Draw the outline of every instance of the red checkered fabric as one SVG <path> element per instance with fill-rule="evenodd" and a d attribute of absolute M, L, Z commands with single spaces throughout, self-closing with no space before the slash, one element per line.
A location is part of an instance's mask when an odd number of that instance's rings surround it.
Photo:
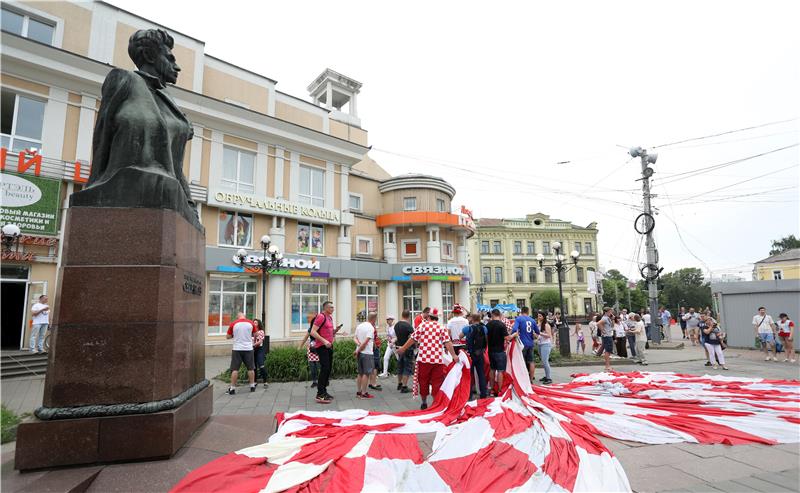
<path fill-rule="evenodd" d="M 449 332 L 436 321 L 430 320 L 426 320 L 421 323 L 413 333 L 412 338 L 418 343 L 418 349 L 417 362 L 439 364 L 443 363 L 442 358 L 444 343 L 450 340 Z"/>
<path fill-rule="evenodd" d="M 315 353 L 311 351 L 310 346 L 309 344 L 307 347 L 307 357 L 308 361 L 312 362 L 315 361 L 319 362 L 319 356 Z"/>
<path fill-rule="evenodd" d="M 514 320 L 504 317 L 502 317 L 501 321 L 506 325 L 508 334 L 509 336 L 512 332 L 514 323 Z"/>

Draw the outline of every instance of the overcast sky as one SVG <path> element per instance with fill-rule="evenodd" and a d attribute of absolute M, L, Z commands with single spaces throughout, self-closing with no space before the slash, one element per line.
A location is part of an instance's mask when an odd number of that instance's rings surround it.
<path fill-rule="evenodd" d="M 443 176 L 458 189 L 454 205 L 466 204 L 479 217 L 519 217 L 538 211 L 582 225 L 598 222 L 600 265 L 638 279 L 636 259 L 645 259 L 632 223 L 641 204 L 640 162 L 627 156 L 628 146 L 653 146 L 780 121 L 772 125 L 659 148 L 654 178 L 657 244 L 665 271 L 689 266 L 750 276 L 750 264 L 767 256 L 772 240 L 791 234 L 800 235 L 800 154 L 797 146 L 695 175 L 675 175 L 797 144 L 800 139 L 800 35 L 797 2 L 477 2 L 243 2 L 111 0 L 113 4 L 206 42 L 206 53 L 277 80 L 279 90 L 308 100 L 305 87 L 327 66 L 364 83 L 357 106 L 376 160 L 391 173 L 420 172 Z"/>

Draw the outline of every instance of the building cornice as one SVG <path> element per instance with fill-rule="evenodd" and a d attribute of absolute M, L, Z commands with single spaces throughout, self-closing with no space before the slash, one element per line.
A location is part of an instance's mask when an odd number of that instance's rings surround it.
<path fill-rule="evenodd" d="M 453 186 L 441 178 L 427 175 L 413 174 L 408 174 L 387 179 L 381 182 L 378 189 L 382 193 L 398 190 L 417 189 L 433 189 L 447 194 L 452 200 L 456 192 Z"/>

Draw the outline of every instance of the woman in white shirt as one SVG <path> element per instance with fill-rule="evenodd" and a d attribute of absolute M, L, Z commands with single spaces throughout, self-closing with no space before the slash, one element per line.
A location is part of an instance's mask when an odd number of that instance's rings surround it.
<path fill-rule="evenodd" d="M 614 316 L 614 323 L 615 341 L 617 352 L 617 356 L 624 358 L 627 358 L 627 354 L 626 345 L 627 340 L 625 332 L 625 326 L 621 320 L 620 316 Z"/>

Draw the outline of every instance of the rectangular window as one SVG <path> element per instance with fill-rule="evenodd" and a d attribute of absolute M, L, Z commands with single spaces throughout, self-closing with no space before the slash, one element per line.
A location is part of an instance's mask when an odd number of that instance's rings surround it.
<path fill-rule="evenodd" d="M 417 239 L 413 240 L 401 240 L 402 249 L 402 253 L 403 257 L 407 257 L 416 258 L 420 257 L 420 241 Z"/>
<path fill-rule="evenodd" d="M 516 304 L 518 308 L 521 308 L 527 306 L 527 302 L 525 298 L 520 298 L 516 299 Z"/>
<path fill-rule="evenodd" d="M 490 302 L 490 306 L 493 308 L 500 303 L 498 299 L 491 299 Z"/>
<path fill-rule="evenodd" d="M 442 258 L 450 259 L 454 259 L 454 246 L 453 242 L 449 241 L 441 241 L 441 252 Z"/>
<path fill-rule="evenodd" d="M 482 282 L 483 284 L 487 284 L 491 283 L 491 267 L 483 267 L 482 270 Z"/>
<path fill-rule="evenodd" d="M 503 271 L 502 267 L 495 267 L 495 282 L 498 283 L 503 283 Z"/>
<path fill-rule="evenodd" d="M 316 281 L 297 279 L 291 281 L 291 331 L 306 331 L 313 317 L 322 312 L 322 304 L 328 300 L 328 284 L 324 281 Z"/>
<path fill-rule="evenodd" d="M 2 30 L 40 42 L 45 44 L 52 45 L 55 29 L 55 25 L 51 22 L 36 18 L 13 11 L 4 7 L 2 10 Z"/>
<path fill-rule="evenodd" d="M 453 282 L 442 282 L 441 285 L 442 290 L 443 318 L 439 323 L 445 324 L 451 318 L 452 314 L 452 308 L 455 302 L 455 288 Z"/>
<path fill-rule="evenodd" d="M 307 223 L 298 223 L 297 228 L 297 253 L 301 254 L 324 255 L 324 226 Z"/>
<path fill-rule="evenodd" d="M 773 273 L 773 280 L 781 280 L 783 279 L 782 274 L 782 270 L 774 270 Z"/>
<path fill-rule="evenodd" d="M 350 193 L 349 198 L 349 209 L 355 211 L 362 211 L 362 196 Z"/>
<path fill-rule="evenodd" d="M 502 245 L 501 241 L 494 241 L 493 246 L 493 253 L 496 254 L 502 254 Z"/>
<path fill-rule="evenodd" d="M 306 166 L 300 166 L 299 175 L 299 193 L 298 198 L 301 203 L 309 204 L 315 206 L 324 206 L 325 174 L 324 170 L 316 167 Z"/>
<path fill-rule="evenodd" d="M 436 199 L 436 202 L 437 212 L 446 212 L 446 203 L 444 199 Z"/>
<path fill-rule="evenodd" d="M 550 242 L 546 241 L 544 242 L 543 243 L 543 254 L 548 255 L 551 253 L 550 244 Z"/>
<path fill-rule="evenodd" d="M 577 282 L 581 283 L 585 282 L 584 277 L 584 269 L 581 267 L 577 267 L 576 270 Z"/>
<path fill-rule="evenodd" d="M 371 312 L 378 313 L 378 287 L 376 283 L 357 283 L 356 304 L 356 321 L 359 323 L 367 321 L 368 317 L 366 316 Z"/>
<path fill-rule="evenodd" d="M 553 281 L 553 277 L 552 270 L 549 266 L 544 269 L 545 273 L 545 283 L 552 283 Z"/>
<path fill-rule="evenodd" d="M 588 255 L 591 255 L 592 253 L 592 243 L 588 242 L 586 242 L 585 245 L 585 249 L 584 253 Z"/>
<path fill-rule="evenodd" d="M 221 183 L 221 187 L 237 192 L 250 193 L 254 193 L 255 153 L 244 151 L 228 146 L 224 146 L 223 153 L 223 173 Z"/>
<path fill-rule="evenodd" d="M 535 253 L 535 242 L 531 241 L 528 241 L 527 244 L 527 254 L 530 255 L 534 255 Z"/>
<path fill-rule="evenodd" d="M 582 246 L 581 242 L 575 242 L 574 245 L 574 249 L 580 254 L 582 254 Z"/>
<path fill-rule="evenodd" d="M 417 208 L 416 201 L 416 197 L 404 197 L 403 202 L 403 210 L 408 211 L 415 211 Z"/>
<path fill-rule="evenodd" d="M 373 251 L 373 244 L 372 239 L 363 237 L 357 237 L 356 240 L 357 247 L 356 252 L 359 255 L 372 255 Z"/>
<path fill-rule="evenodd" d="M 514 253 L 514 254 L 518 255 L 522 254 L 522 242 L 520 241 L 514 241 L 513 245 Z"/>
<path fill-rule="evenodd" d="M 14 93 L 2 88 L 1 99 L 2 146 L 14 153 L 27 149 L 35 148 L 40 151 L 45 107 L 44 102 Z M 7 10 L 3 10 L 4 15 Z"/>
<path fill-rule="evenodd" d="M 409 310 L 412 322 L 417 315 L 421 313 L 422 309 L 422 294 L 421 283 L 415 282 L 410 282 L 406 283 L 402 283 L 402 288 L 403 310 Z"/>
<path fill-rule="evenodd" d="M 535 267 L 529 267 L 528 272 L 529 283 L 536 283 L 537 281 L 537 268 Z"/>
<path fill-rule="evenodd" d="M 220 211 L 218 225 L 218 245 L 250 248 L 252 245 L 252 237 L 253 219 L 252 215 L 236 212 Z"/>
<path fill-rule="evenodd" d="M 211 278 L 209 282 L 208 295 L 208 306 L 207 329 L 209 335 L 217 335 L 226 333 L 228 326 L 235 320 L 238 313 L 243 311 L 248 319 L 252 319 L 255 315 L 256 309 L 256 282 L 244 279 L 219 279 Z"/>
<path fill-rule="evenodd" d="M 515 275 L 515 283 L 523 283 L 524 281 L 523 272 L 523 268 L 521 267 L 515 267 L 514 271 Z"/>
<path fill-rule="evenodd" d="M 489 254 L 489 241 L 481 241 L 481 254 Z"/>

